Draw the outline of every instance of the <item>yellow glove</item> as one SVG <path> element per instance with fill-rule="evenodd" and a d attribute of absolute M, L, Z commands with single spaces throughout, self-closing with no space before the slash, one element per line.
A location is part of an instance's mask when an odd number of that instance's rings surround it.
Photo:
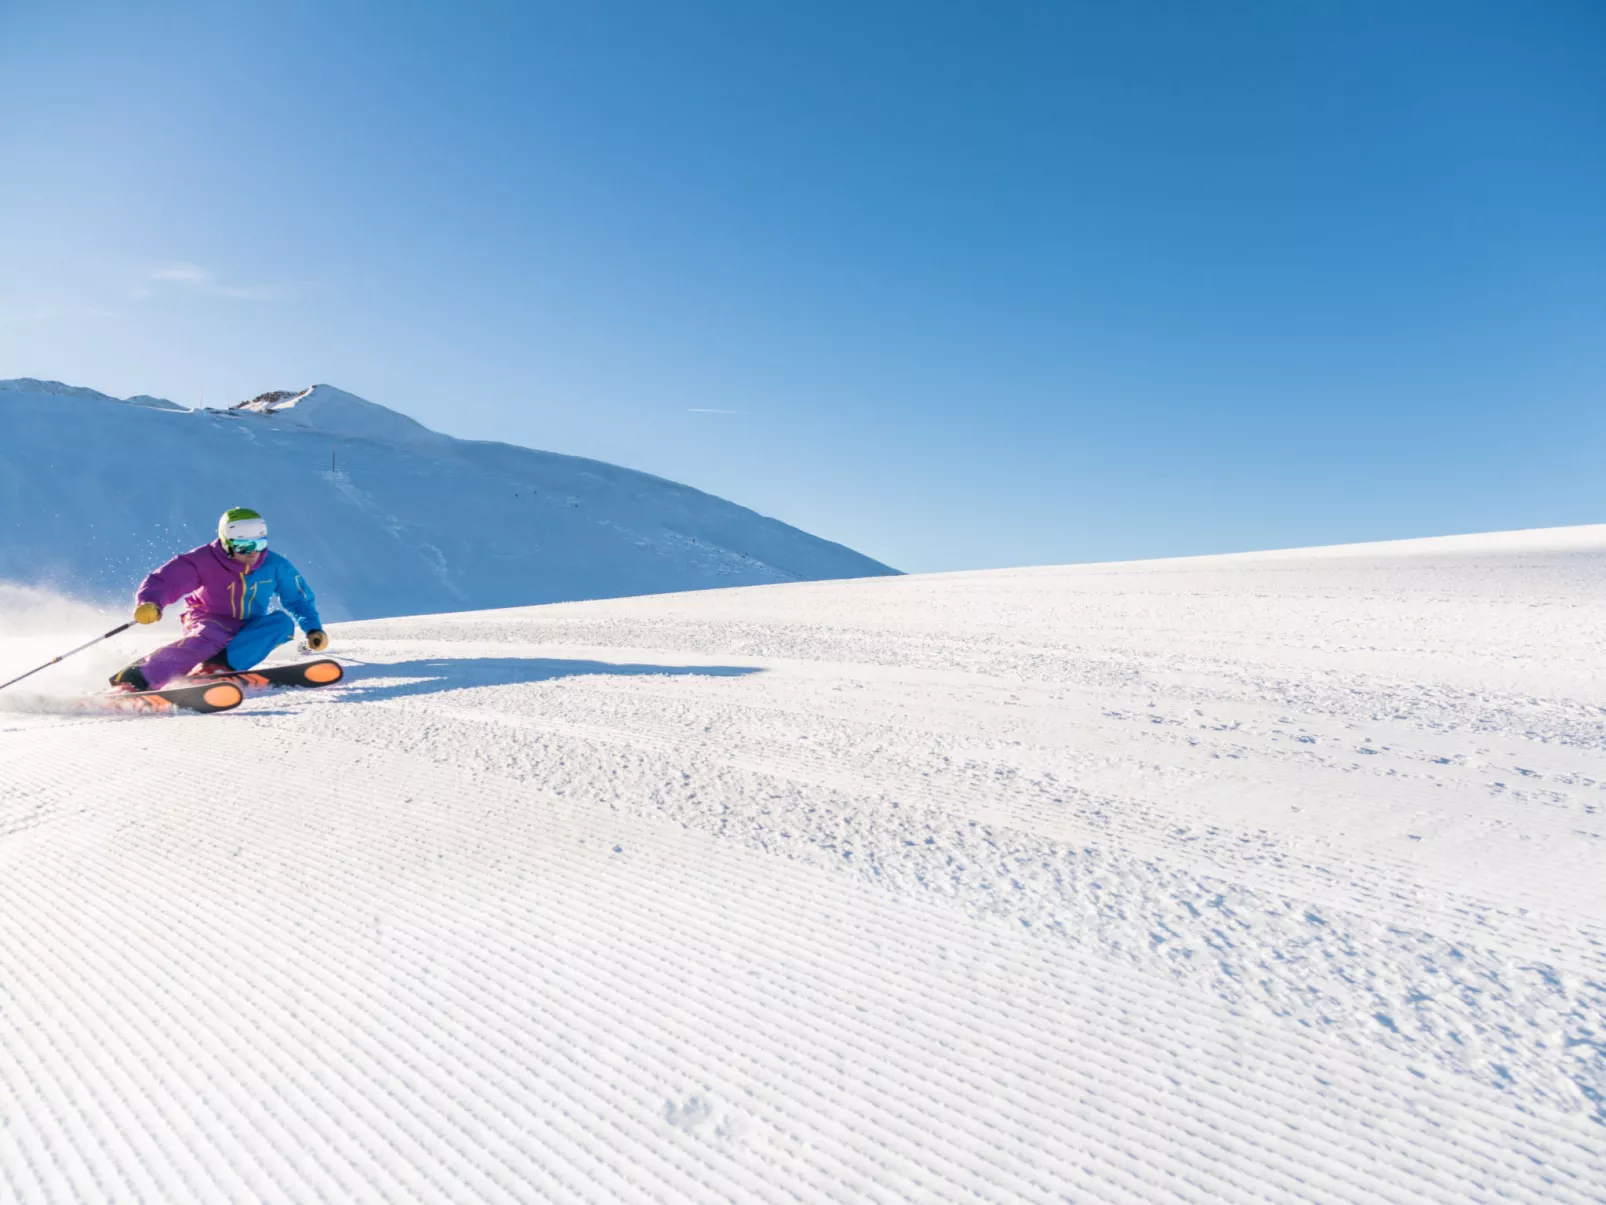
<path fill-rule="evenodd" d="M 306 633 L 306 645 L 309 650 L 316 652 L 321 651 L 328 646 L 328 635 L 322 630 L 314 630 Z"/>
<path fill-rule="evenodd" d="M 134 611 L 134 621 L 142 625 L 155 623 L 161 618 L 162 608 L 156 603 L 147 601 L 138 604 Z"/>

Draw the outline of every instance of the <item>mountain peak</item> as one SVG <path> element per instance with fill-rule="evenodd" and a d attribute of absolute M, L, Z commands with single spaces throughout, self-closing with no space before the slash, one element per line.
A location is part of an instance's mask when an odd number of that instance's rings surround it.
<path fill-rule="evenodd" d="M 281 390 L 265 392 L 251 399 L 237 403 L 229 407 L 230 410 L 244 410 L 260 413 L 273 413 L 280 409 L 294 406 L 297 401 L 311 393 L 311 388 L 302 391 Z"/>
<path fill-rule="evenodd" d="M 263 416 L 296 427 L 333 435 L 390 442 L 415 442 L 443 438 L 407 416 L 327 384 L 316 384 L 301 390 L 272 390 L 228 407 L 228 412 Z"/>

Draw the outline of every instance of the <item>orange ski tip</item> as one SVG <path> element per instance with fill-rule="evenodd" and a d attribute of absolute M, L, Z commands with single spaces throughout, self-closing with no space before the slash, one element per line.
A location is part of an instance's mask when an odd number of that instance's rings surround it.
<path fill-rule="evenodd" d="M 305 677 L 308 681 L 319 684 L 328 684 L 338 681 L 343 675 L 343 671 L 340 665 L 331 661 L 326 661 L 313 664 L 304 671 Z"/>
<path fill-rule="evenodd" d="M 208 688 L 203 695 L 203 700 L 208 706 L 221 709 L 234 706 L 243 700 L 243 696 L 238 686 L 228 683 L 221 683 Z"/>

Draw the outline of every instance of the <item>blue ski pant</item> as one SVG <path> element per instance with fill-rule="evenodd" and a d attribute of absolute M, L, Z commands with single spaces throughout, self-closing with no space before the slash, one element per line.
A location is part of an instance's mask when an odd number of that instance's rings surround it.
<path fill-rule="evenodd" d="M 225 654 L 230 667 L 236 670 L 245 670 L 253 667 L 262 661 L 275 649 L 293 638 L 295 631 L 295 621 L 286 611 L 276 610 L 247 620 L 226 647 Z"/>

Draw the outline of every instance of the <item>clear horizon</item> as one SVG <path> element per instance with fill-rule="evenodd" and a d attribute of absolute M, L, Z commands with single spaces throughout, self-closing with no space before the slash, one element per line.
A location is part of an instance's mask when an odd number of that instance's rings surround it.
<path fill-rule="evenodd" d="M 271 13 L 24 3 L 0 11 L 0 64 L 22 104 L 0 130 L 11 186 L 0 195 L 0 373 L 210 406 L 325 381 L 451 434 L 597 458 L 689 484 L 911 572 L 1197 554 L 1580 524 L 1603 517 L 1598 448 L 1606 426 L 1606 8 L 1590 3 L 1176 7 L 925 5 L 499 7 L 406 14 L 376 4 L 284 5 Z"/>

